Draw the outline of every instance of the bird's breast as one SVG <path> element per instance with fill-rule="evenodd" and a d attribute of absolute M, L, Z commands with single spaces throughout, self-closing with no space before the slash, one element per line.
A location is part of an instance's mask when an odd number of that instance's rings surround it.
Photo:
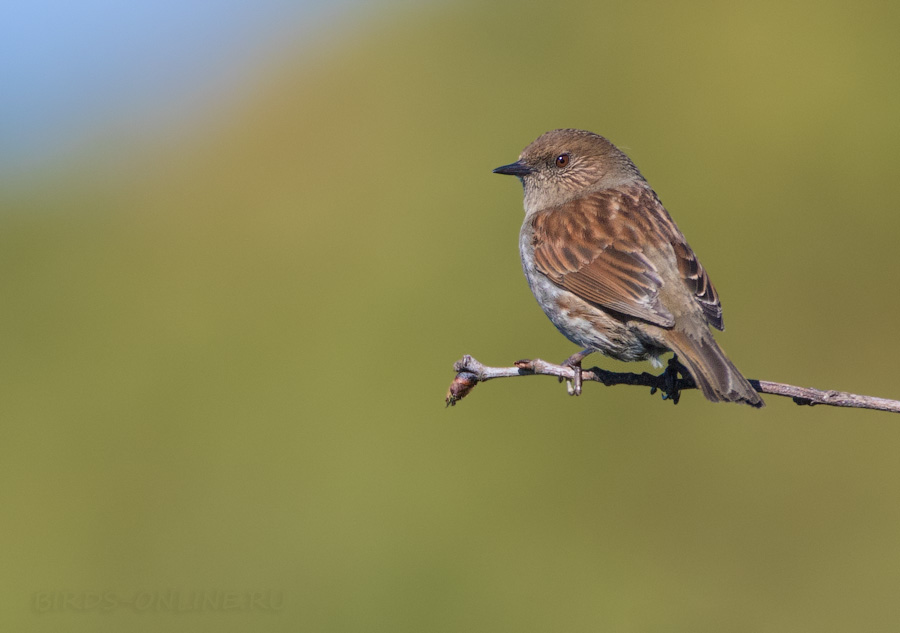
<path fill-rule="evenodd" d="M 592 349 L 621 360 L 639 360 L 647 357 L 649 349 L 642 337 L 637 336 L 629 324 L 614 317 L 598 307 L 579 298 L 573 293 L 558 286 L 537 269 L 534 256 L 533 229 L 530 220 L 526 220 L 520 235 L 520 253 L 523 269 L 529 286 L 539 305 L 558 330 L 567 338 L 580 347 Z"/>

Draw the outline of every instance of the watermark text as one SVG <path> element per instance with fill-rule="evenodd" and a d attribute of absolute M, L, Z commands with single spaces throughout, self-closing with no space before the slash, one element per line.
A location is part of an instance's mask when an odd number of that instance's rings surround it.
<path fill-rule="evenodd" d="M 156 612 L 179 613 L 226 612 L 249 612 L 272 613 L 281 611 L 284 607 L 284 592 L 269 590 L 256 591 L 194 590 L 168 589 L 126 592 L 100 590 L 92 591 L 37 591 L 32 594 L 32 610 L 39 614 L 72 612 L 103 613 L 126 610 L 141 613 Z"/>

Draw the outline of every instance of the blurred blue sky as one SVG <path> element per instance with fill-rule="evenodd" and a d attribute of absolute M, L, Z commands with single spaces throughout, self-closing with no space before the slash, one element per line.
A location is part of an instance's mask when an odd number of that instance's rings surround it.
<path fill-rule="evenodd" d="M 34 167 L 65 153 L 109 123 L 148 129 L 186 115 L 209 99 L 228 94 L 268 59 L 287 47 L 301 47 L 303 37 L 341 20 L 340 15 L 360 0 L 59 0 L 5 0 L 0 3 L 0 170 L 16 172 Z"/>

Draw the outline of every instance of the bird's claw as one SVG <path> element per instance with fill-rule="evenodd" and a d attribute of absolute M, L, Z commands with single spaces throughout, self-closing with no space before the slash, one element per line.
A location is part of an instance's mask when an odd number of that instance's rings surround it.
<path fill-rule="evenodd" d="M 670 400 L 677 405 L 680 399 L 679 373 L 684 376 L 686 370 L 683 365 L 679 362 L 675 354 L 668 362 L 667 369 L 659 376 L 663 379 L 662 396 L 662 400 Z M 656 393 L 657 387 L 651 388 L 651 394 Z"/>
<path fill-rule="evenodd" d="M 573 373 L 573 379 L 566 379 L 568 395 L 577 396 L 581 394 L 582 390 L 582 368 L 580 364 L 572 365 Z"/>
<path fill-rule="evenodd" d="M 567 393 L 572 396 L 577 396 L 581 394 L 583 385 L 582 374 L 583 370 L 581 364 L 583 358 L 583 354 L 576 354 L 571 357 L 562 363 L 562 366 L 571 368 L 573 371 L 573 375 L 572 379 L 566 378 Z M 560 376 L 560 383 L 564 379 Z"/>

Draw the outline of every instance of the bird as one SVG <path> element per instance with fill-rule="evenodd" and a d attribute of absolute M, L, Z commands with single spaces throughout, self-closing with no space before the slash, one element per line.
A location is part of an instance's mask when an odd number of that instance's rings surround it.
<path fill-rule="evenodd" d="M 581 390 L 581 361 L 594 351 L 622 361 L 648 360 L 659 368 L 661 356 L 672 351 L 708 400 L 742 403 L 762 408 L 765 402 L 718 345 L 709 327 L 724 330 L 721 302 L 707 272 L 657 196 L 630 158 L 605 137 L 585 130 L 559 129 L 544 133 L 525 148 L 515 162 L 494 169 L 493 173 L 516 176 L 523 186 L 525 218 L 520 231 L 519 248 L 525 276 L 537 302 L 559 331 L 582 349 L 563 362 L 575 372 L 569 392 L 578 395 Z"/>

